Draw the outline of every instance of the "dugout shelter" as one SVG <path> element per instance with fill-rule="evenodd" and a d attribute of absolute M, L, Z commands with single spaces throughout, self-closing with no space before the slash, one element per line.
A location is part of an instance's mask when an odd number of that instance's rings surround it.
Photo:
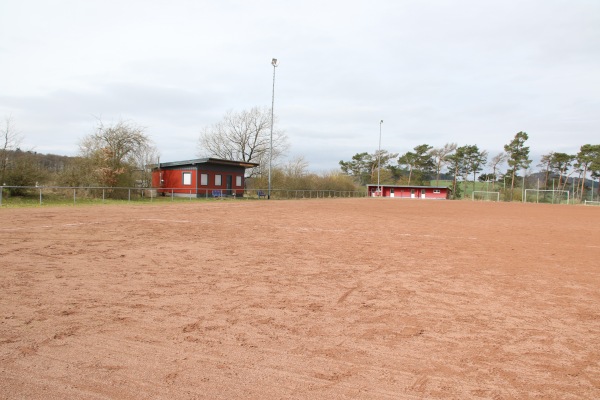
<path fill-rule="evenodd" d="M 207 197 L 242 196 L 245 188 L 245 169 L 256 167 L 260 164 L 213 158 L 198 159 L 163 163 L 157 164 L 152 170 L 152 185 L 159 194 L 186 197 Z"/>
<path fill-rule="evenodd" d="M 368 197 L 386 197 L 393 198 L 416 199 L 432 199 L 441 200 L 448 199 L 451 192 L 450 188 L 443 186 L 430 186 L 408 185 L 371 184 L 367 185 Z"/>

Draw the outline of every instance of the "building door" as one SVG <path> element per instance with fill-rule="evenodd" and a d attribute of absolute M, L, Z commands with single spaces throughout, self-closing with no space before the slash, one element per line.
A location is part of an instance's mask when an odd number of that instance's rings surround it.
<path fill-rule="evenodd" d="M 426 198 L 426 189 L 421 189 L 421 198 L 424 199 Z"/>
<path fill-rule="evenodd" d="M 415 198 L 415 189 L 411 189 L 410 196 L 411 198 Z"/>
<path fill-rule="evenodd" d="M 226 183 L 227 195 L 231 195 L 232 183 L 232 175 L 227 175 L 226 178 Z"/>
<path fill-rule="evenodd" d="M 393 198 L 394 196 L 394 188 L 390 188 L 390 197 Z"/>

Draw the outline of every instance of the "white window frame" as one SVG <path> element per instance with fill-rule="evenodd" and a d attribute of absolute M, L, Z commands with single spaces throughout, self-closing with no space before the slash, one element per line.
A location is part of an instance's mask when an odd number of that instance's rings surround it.
<path fill-rule="evenodd" d="M 222 186 L 222 175 L 220 174 L 215 174 L 215 186 Z"/>
<path fill-rule="evenodd" d="M 433 192 L 435 194 L 440 194 L 441 192 L 441 190 L 439 189 L 434 189 Z"/>
<path fill-rule="evenodd" d="M 200 181 L 201 186 L 208 186 L 209 178 L 208 174 L 206 173 L 202 173 L 201 176 L 201 183 Z"/>
<path fill-rule="evenodd" d="M 182 184 L 186 186 L 191 186 L 192 184 L 192 172 L 188 171 L 183 171 L 182 174 Z"/>
<path fill-rule="evenodd" d="M 241 187 L 242 185 L 242 177 L 240 176 L 236 176 L 236 187 Z"/>

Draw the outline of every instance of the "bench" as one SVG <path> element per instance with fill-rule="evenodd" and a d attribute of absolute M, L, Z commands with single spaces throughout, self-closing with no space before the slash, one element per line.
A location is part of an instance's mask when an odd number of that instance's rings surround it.
<path fill-rule="evenodd" d="M 225 193 L 221 190 L 212 190 L 212 197 L 218 198 L 222 198 L 225 197 Z"/>
<path fill-rule="evenodd" d="M 265 197 L 266 199 L 266 193 L 264 191 L 260 190 L 257 193 L 259 200 L 261 197 Z"/>

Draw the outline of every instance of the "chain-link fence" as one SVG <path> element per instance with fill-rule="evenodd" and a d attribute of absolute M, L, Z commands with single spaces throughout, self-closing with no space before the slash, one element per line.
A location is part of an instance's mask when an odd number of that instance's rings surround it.
<path fill-rule="evenodd" d="M 269 193 L 268 189 L 248 189 L 244 190 L 226 189 L 139 188 L 117 187 L 72 187 L 50 186 L 0 186 L 0 206 L 37 205 L 68 205 L 125 202 L 167 202 L 201 200 L 244 199 L 248 200 L 279 199 L 277 200 L 294 199 L 354 198 L 367 196 L 365 191 L 311 190 L 272 189 Z"/>

